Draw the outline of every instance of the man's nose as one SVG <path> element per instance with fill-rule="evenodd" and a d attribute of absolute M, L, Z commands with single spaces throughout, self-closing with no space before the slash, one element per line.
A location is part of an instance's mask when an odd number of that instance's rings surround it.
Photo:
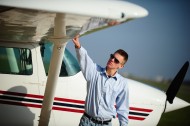
<path fill-rule="evenodd" d="M 114 58 L 109 59 L 113 62 L 114 62 Z"/>

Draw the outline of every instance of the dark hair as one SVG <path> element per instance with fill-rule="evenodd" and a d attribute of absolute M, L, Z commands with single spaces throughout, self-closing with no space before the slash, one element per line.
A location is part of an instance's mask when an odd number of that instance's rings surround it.
<path fill-rule="evenodd" d="M 128 58 L 128 53 L 126 52 L 122 49 L 118 49 L 115 53 L 117 53 L 124 57 L 124 64 L 127 62 Z"/>

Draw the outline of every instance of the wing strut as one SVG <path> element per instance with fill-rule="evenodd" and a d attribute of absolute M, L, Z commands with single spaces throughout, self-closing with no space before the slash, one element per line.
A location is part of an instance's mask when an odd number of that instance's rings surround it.
<path fill-rule="evenodd" d="M 58 78 L 59 78 L 60 70 L 62 63 L 64 52 L 68 39 L 64 39 L 64 38 L 66 35 L 66 30 L 64 18 L 65 17 L 64 14 L 56 14 L 56 17 L 54 23 L 55 24 L 54 31 L 54 37 L 53 41 L 54 43 L 52 56 L 50 66 L 48 73 L 48 76 L 45 91 L 42 107 L 41 113 L 40 115 L 39 126 L 48 126 L 52 109 L 55 92 L 57 84 Z"/>

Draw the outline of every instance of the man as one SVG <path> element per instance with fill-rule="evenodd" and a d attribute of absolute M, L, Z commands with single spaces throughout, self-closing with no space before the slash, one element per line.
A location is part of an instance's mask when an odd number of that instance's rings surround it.
<path fill-rule="evenodd" d="M 73 42 L 75 46 L 77 54 L 77 57 L 81 67 L 81 70 L 87 82 L 87 94 L 85 104 L 85 112 L 81 118 L 79 126 L 112 126 L 111 119 L 117 117 L 118 115 L 120 126 L 127 126 L 128 124 L 129 103 L 128 88 L 127 79 L 118 74 L 117 70 L 123 68 L 128 59 L 128 55 L 125 51 L 121 50 L 122 49 L 118 50 L 113 54 L 111 54 L 109 59 L 105 68 L 102 67 L 94 63 L 90 57 L 88 56 L 87 52 L 81 45 L 79 41 L 79 35 L 73 39 Z"/>

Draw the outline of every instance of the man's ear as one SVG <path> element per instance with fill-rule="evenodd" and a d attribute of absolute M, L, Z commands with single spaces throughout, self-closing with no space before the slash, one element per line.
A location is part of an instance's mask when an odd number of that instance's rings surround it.
<path fill-rule="evenodd" d="M 119 68 L 120 69 L 124 67 L 124 65 L 122 63 Z"/>

